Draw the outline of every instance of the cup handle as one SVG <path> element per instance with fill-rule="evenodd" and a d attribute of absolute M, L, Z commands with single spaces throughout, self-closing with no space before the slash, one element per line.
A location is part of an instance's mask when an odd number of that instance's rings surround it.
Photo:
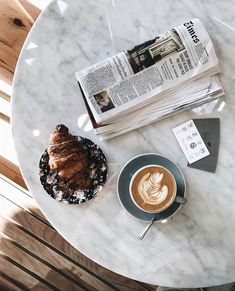
<path fill-rule="evenodd" d="M 181 204 L 185 204 L 187 201 L 187 199 L 183 197 L 179 196 L 176 196 L 174 201 Z"/>

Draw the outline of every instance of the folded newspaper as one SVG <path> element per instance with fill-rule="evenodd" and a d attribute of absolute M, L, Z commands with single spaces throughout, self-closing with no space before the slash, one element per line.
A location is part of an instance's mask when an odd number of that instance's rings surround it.
<path fill-rule="evenodd" d="M 102 139 L 107 139 L 141 127 L 183 110 L 197 106 L 224 95 L 223 89 L 218 76 L 219 68 L 218 60 L 211 40 L 199 19 L 194 19 L 152 39 L 82 70 L 75 73 L 80 87 L 86 107 L 96 133 Z"/>

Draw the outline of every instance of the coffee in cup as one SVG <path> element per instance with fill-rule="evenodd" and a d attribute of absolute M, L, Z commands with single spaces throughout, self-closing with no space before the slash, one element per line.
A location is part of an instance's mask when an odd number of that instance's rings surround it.
<path fill-rule="evenodd" d="M 130 191 L 131 197 L 136 206 L 145 211 L 151 213 L 160 212 L 164 210 L 170 206 L 173 202 L 176 196 L 177 188 L 176 180 L 169 170 L 161 166 L 157 165 L 148 165 L 138 170 L 133 176 L 130 183 Z"/>

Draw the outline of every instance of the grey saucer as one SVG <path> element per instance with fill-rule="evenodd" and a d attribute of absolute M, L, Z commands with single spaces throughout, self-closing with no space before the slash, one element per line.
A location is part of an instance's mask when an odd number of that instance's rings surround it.
<path fill-rule="evenodd" d="M 125 209 L 133 216 L 138 219 L 144 221 L 150 221 L 154 214 L 145 212 L 138 208 L 133 202 L 130 196 L 129 187 L 130 182 L 132 177 L 137 170 L 145 166 L 154 164 L 162 166 L 169 170 L 172 173 L 176 180 L 177 186 L 177 196 L 185 197 L 186 187 L 185 179 L 181 170 L 176 166 L 174 162 L 163 156 L 158 154 L 150 153 L 145 153 L 147 154 L 142 154 L 135 157 L 126 163 L 120 172 L 117 183 L 117 189 L 118 195 L 120 202 Z M 177 212 L 181 208 L 182 204 L 174 201 L 169 208 L 159 213 L 158 219 L 155 221 L 159 221 L 168 218 Z"/>

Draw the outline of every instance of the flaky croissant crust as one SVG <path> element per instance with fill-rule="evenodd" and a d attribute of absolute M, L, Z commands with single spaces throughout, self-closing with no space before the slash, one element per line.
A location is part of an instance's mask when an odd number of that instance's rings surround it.
<path fill-rule="evenodd" d="M 48 148 L 49 160 L 49 166 L 52 171 L 58 172 L 59 176 L 64 179 L 76 184 L 82 188 L 90 186 L 89 172 L 89 168 L 86 150 L 84 148 L 82 144 L 78 141 L 76 137 L 70 134 L 68 128 L 64 125 L 57 125 L 53 133 L 51 134 Z"/>

